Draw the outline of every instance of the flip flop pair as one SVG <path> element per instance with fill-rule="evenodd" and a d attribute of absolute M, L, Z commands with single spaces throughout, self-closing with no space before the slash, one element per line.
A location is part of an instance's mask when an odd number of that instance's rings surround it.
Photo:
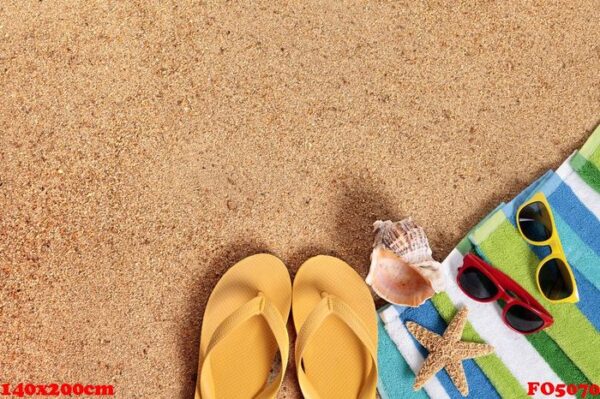
<path fill-rule="evenodd" d="M 292 286 L 286 266 L 277 257 L 267 254 L 257 254 L 244 259 L 229 269 L 218 282 L 207 303 L 201 331 L 199 369 L 194 399 L 214 399 L 275 398 L 283 380 L 289 357 L 289 339 L 286 324 L 291 308 L 297 334 L 295 357 L 298 380 L 304 397 L 310 399 L 374 399 L 377 380 L 377 326 L 375 308 L 370 292 L 362 279 L 348 264 L 337 258 L 326 256 L 316 256 L 306 261 L 299 270 Z M 281 360 L 279 370 L 272 370 L 278 353 Z"/>

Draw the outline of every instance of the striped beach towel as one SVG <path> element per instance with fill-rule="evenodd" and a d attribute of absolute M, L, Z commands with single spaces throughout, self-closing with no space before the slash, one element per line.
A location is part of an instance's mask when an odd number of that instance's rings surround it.
<path fill-rule="evenodd" d="M 528 392 L 530 382 L 549 382 L 555 385 L 600 384 L 600 126 L 580 150 L 567 159 L 556 171 L 549 171 L 507 204 L 501 204 L 477 225 L 446 258 L 443 265 L 449 276 L 446 292 L 438 294 L 417 309 L 390 305 L 380 309 L 380 345 L 386 345 L 387 350 L 380 350 L 380 366 L 379 393 L 383 399 L 410 397 L 414 378 L 428 352 L 410 335 L 405 326 L 407 321 L 414 321 L 440 334 L 461 306 L 469 307 L 469 319 L 462 340 L 489 343 L 497 349 L 493 355 L 466 361 L 464 365 L 470 390 L 469 398 L 506 398 L 547 397 L 539 389 L 530 396 Z M 462 292 L 456 283 L 457 270 L 462 264 L 463 255 L 468 252 L 474 252 L 515 280 L 541 303 L 553 316 L 555 324 L 541 332 L 527 336 L 516 333 L 506 327 L 501 318 L 500 305 L 473 301 Z M 576 278 L 580 299 L 577 304 L 553 304 L 545 300 L 538 292 L 534 278 L 537 265 L 548 249 L 529 246 L 521 237 L 515 225 L 515 213 L 519 206 L 537 192 L 543 192 L 550 203 L 565 252 Z M 426 384 L 419 394 L 435 398 L 456 398 L 461 397 L 443 369 Z M 584 397 L 584 390 L 579 388 L 573 396 L 565 393 L 564 397 Z"/>

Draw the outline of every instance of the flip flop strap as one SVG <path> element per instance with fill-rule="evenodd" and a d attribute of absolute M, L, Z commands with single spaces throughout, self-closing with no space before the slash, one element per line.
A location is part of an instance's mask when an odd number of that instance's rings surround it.
<path fill-rule="evenodd" d="M 314 334 L 328 317 L 334 316 L 340 319 L 347 325 L 366 348 L 371 358 L 372 363 L 370 372 L 360 393 L 357 399 L 371 399 L 377 383 L 377 366 L 376 358 L 377 348 L 360 317 L 344 302 L 338 298 L 330 295 L 327 295 L 321 300 L 305 320 L 298 334 L 295 353 L 296 365 L 299 382 L 305 399 L 318 399 L 319 395 L 310 382 L 304 370 L 302 363 L 304 352 Z"/>
<path fill-rule="evenodd" d="M 202 362 L 200 374 L 200 390 L 202 399 L 215 399 L 215 390 L 212 381 L 211 356 L 217 346 L 231 333 L 251 318 L 257 316 L 261 316 L 265 319 L 275 338 L 281 358 L 281 368 L 276 377 L 268 384 L 264 388 L 255 398 L 260 399 L 267 399 L 274 398 L 282 382 L 289 356 L 289 340 L 286 325 L 274 304 L 260 292 L 257 296 L 239 308 L 223 320 L 214 331 L 207 346 L 206 353 Z"/>

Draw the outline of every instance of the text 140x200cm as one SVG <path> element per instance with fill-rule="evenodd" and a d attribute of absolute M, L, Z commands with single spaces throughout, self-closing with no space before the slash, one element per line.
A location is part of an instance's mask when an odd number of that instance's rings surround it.
<path fill-rule="evenodd" d="M 0 384 L 0 396 L 22 397 L 31 396 L 83 396 L 114 396 L 114 387 L 111 385 L 101 385 L 74 383 L 74 384 L 65 383 L 57 384 L 59 383 L 44 384 L 22 383 L 12 384 L 8 383 Z"/>

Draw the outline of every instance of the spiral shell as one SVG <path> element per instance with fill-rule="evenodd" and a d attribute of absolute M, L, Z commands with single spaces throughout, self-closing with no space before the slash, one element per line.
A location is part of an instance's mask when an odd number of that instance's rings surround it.
<path fill-rule="evenodd" d="M 432 252 L 424 230 L 414 222 L 410 217 L 399 222 L 385 221 L 378 221 L 374 223 L 375 235 L 374 247 L 371 257 L 371 265 L 366 281 L 380 297 L 391 303 L 409 306 L 418 306 L 437 292 L 443 291 L 445 287 L 445 277 L 440 264 L 432 258 Z"/>

